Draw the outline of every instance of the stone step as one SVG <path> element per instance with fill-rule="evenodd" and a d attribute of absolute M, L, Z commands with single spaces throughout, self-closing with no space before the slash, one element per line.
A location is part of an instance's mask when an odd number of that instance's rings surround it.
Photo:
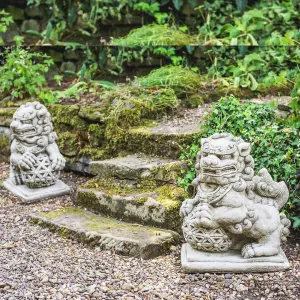
<path fill-rule="evenodd" d="M 124 146 L 125 150 L 131 153 L 135 153 L 139 152 L 151 155 L 166 157 L 174 159 L 178 159 L 180 155 L 181 148 L 192 143 L 196 135 L 200 134 L 200 123 L 195 124 L 179 125 L 173 125 L 161 124 L 156 126 L 152 126 L 134 127 L 129 130 L 127 138 L 127 142 Z"/>
<path fill-rule="evenodd" d="M 176 233 L 171 231 L 118 221 L 114 219 L 101 216 L 78 208 L 68 207 L 57 211 L 33 213 L 28 217 L 32 222 L 59 233 L 64 237 L 78 240 L 84 243 L 99 247 L 104 250 L 110 250 L 114 251 L 118 254 L 149 259 L 167 253 L 171 245 L 179 242 L 180 236 Z"/>
<path fill-rule="evenodd" d="M 91 180 L 83 187 L 78 187 L 75 203 L 78 206 L 83 207 L 93 212 L 115 217 L 119 219 L 157 227 L 180 231 L 181 221 L 179 215 L 179 209 L 182 202 L 187 196 L 184 190 L 174 185 L 165 185 L 160 187 L 144 189 L 131 188 L 123 183 L 118 186 L 114 184 L 110 187 L 104 183 Z"/>
<path fill-rule="evenodd" d="M 176 184 L 177 181 L 182 169 L 186 168 L 186 164 L 181 161 L 162 158 L 133 155 L 131 155 L 124 157 L 120 157 L 99 161 L 92 161 L 90 164 L 90 172 L 94 175 L 107 178 L 108 177 L 116 177 L 120 179 L 127 179 L 134 180 L 138 183 L 141 184 L 146 181 L 152 181 L 157 183 L 157 185 L 161 185 L 165 183 L 169 183 Z"/>

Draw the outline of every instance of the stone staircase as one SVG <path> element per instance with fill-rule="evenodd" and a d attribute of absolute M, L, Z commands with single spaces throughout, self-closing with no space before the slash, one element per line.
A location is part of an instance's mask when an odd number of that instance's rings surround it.
<path fill-rule="evenodd" d="M 78 188 L 75 202 L 76 208 L 72 207 L 52 212 L 35 213 L 30 216 L 31 220 L 39 225 L 48 227 L 67 237 L 76 239 L 89 244 L 96 245 L 102 249 L 111 250 L 119 254 L 145 258 L 151 258 L 169 252 L 170 246 L 180 242 L 180 234 L 181 220 L 179 216 L 179 209 L 182 202 L 187 196 L 183 189 L 176 186 L 178 178 L 185 164 L 177 159 L 182 145 L 192 141 L 193 137 L 198 131 L 199 126 L 179 126 L 177 128 L 158 125 L 147 128 L 134 128 L 130 130 L 128 142 L 125 146 L 130 155 L 99 161 L 92 161 L 89 165 L 89 171 L 94 177 Z M 163 157 L 155 156 L 160 153 Z"/>

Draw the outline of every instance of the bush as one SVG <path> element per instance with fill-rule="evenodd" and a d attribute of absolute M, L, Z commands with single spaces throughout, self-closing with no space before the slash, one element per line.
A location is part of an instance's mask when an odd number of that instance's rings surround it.
<path fill-rule="evenodd" d="M 22 99 L 26 96 L 39 96 L 41 90 L 47 83 L 44 73 L 45 74 L 54 63 L 52 59 L 45 54 L 28 52 L 28 51 L 19 47 L 15 48 L 6 50 L 4 59 L 5 63 L 0 69 L 0 93 L 11 95 L 13 99 L 16 98 Z"/>
<path fill-rule="evenodd" d="M 201 126 L 201 136 L 206 137 L 211 135 L 216 132 L 229 132 L 236 136 L 240 136 L 246 141 L 251 143 L 252 149 L 252 155 L 254 159 L 256 172 L 265 166 L 275 181 L 285 181 L 290 191 L 290 198 L 283 210 L 294 222 L 294 228 L 300 227 L 300 198 L 299 183 L 296 178 L 296 166 L 300 166 L 300 135 L 297 127 L 287 128 L 285 123 L 276 120 L 275 111 L 269 106 L 265 104 L 258 104 L 247 102 L 243 104 L 237 99 L 232 96 L 223 98 L 211 108 L 211 112 L 206 118 Z M 197 152 L 200 150 L 200 135 L 191 146 L 182 153 L 181 158 L 187 160 L 189 165 L 189 169 L 184 178 L 179 179 L 179 185 L 187 188 L 195 176 L 194 166 Z"/>

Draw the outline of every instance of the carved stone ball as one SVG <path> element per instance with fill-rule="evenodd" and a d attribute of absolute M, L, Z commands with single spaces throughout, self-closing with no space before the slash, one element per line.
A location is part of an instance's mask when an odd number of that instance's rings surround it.
<path fill-rule="evenodd" d="M 32 169 L 27 171 L 21 171 L 21 174 L 23 182 L 30 188 L 35 188 L 44 187 L 52 185 L 54 185 L 59 176 L 59 172 L 55 171 L 53 171 L 51 166 L 51 162 L 48 156 L 46 155 L 38 155 L 37 158 L 37 163 L 35 164 L 34 165 Z"/>
<path fill-rule="evenodd" d="M 194 249 L 209 252 L 224 252 L 228 250 L 232 244 L 232 240 L 222 228 L 212 229 L 199 228 L 194 224 L 189 222 L 185 222 L 182 228 L 185 240 L 191 245 Z"/>

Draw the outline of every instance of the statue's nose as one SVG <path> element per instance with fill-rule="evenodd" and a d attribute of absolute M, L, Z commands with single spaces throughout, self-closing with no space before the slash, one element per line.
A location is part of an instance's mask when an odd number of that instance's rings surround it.
<path fill-rule="evenodd" d="M 214 157 L 207 156 L 209 157 L 205 157 L 204 160 L 204 164 L 210 166 L 219 164 L 218 163 L 218 162 L 217 158 L 213 156 Z"/>
<path fill-rule="evenodd" d="M 16 129 L 19 125 L 19 123 L 14 121 L 13 121 L 10 126 L 11 126 L 12 129 Z"/>

